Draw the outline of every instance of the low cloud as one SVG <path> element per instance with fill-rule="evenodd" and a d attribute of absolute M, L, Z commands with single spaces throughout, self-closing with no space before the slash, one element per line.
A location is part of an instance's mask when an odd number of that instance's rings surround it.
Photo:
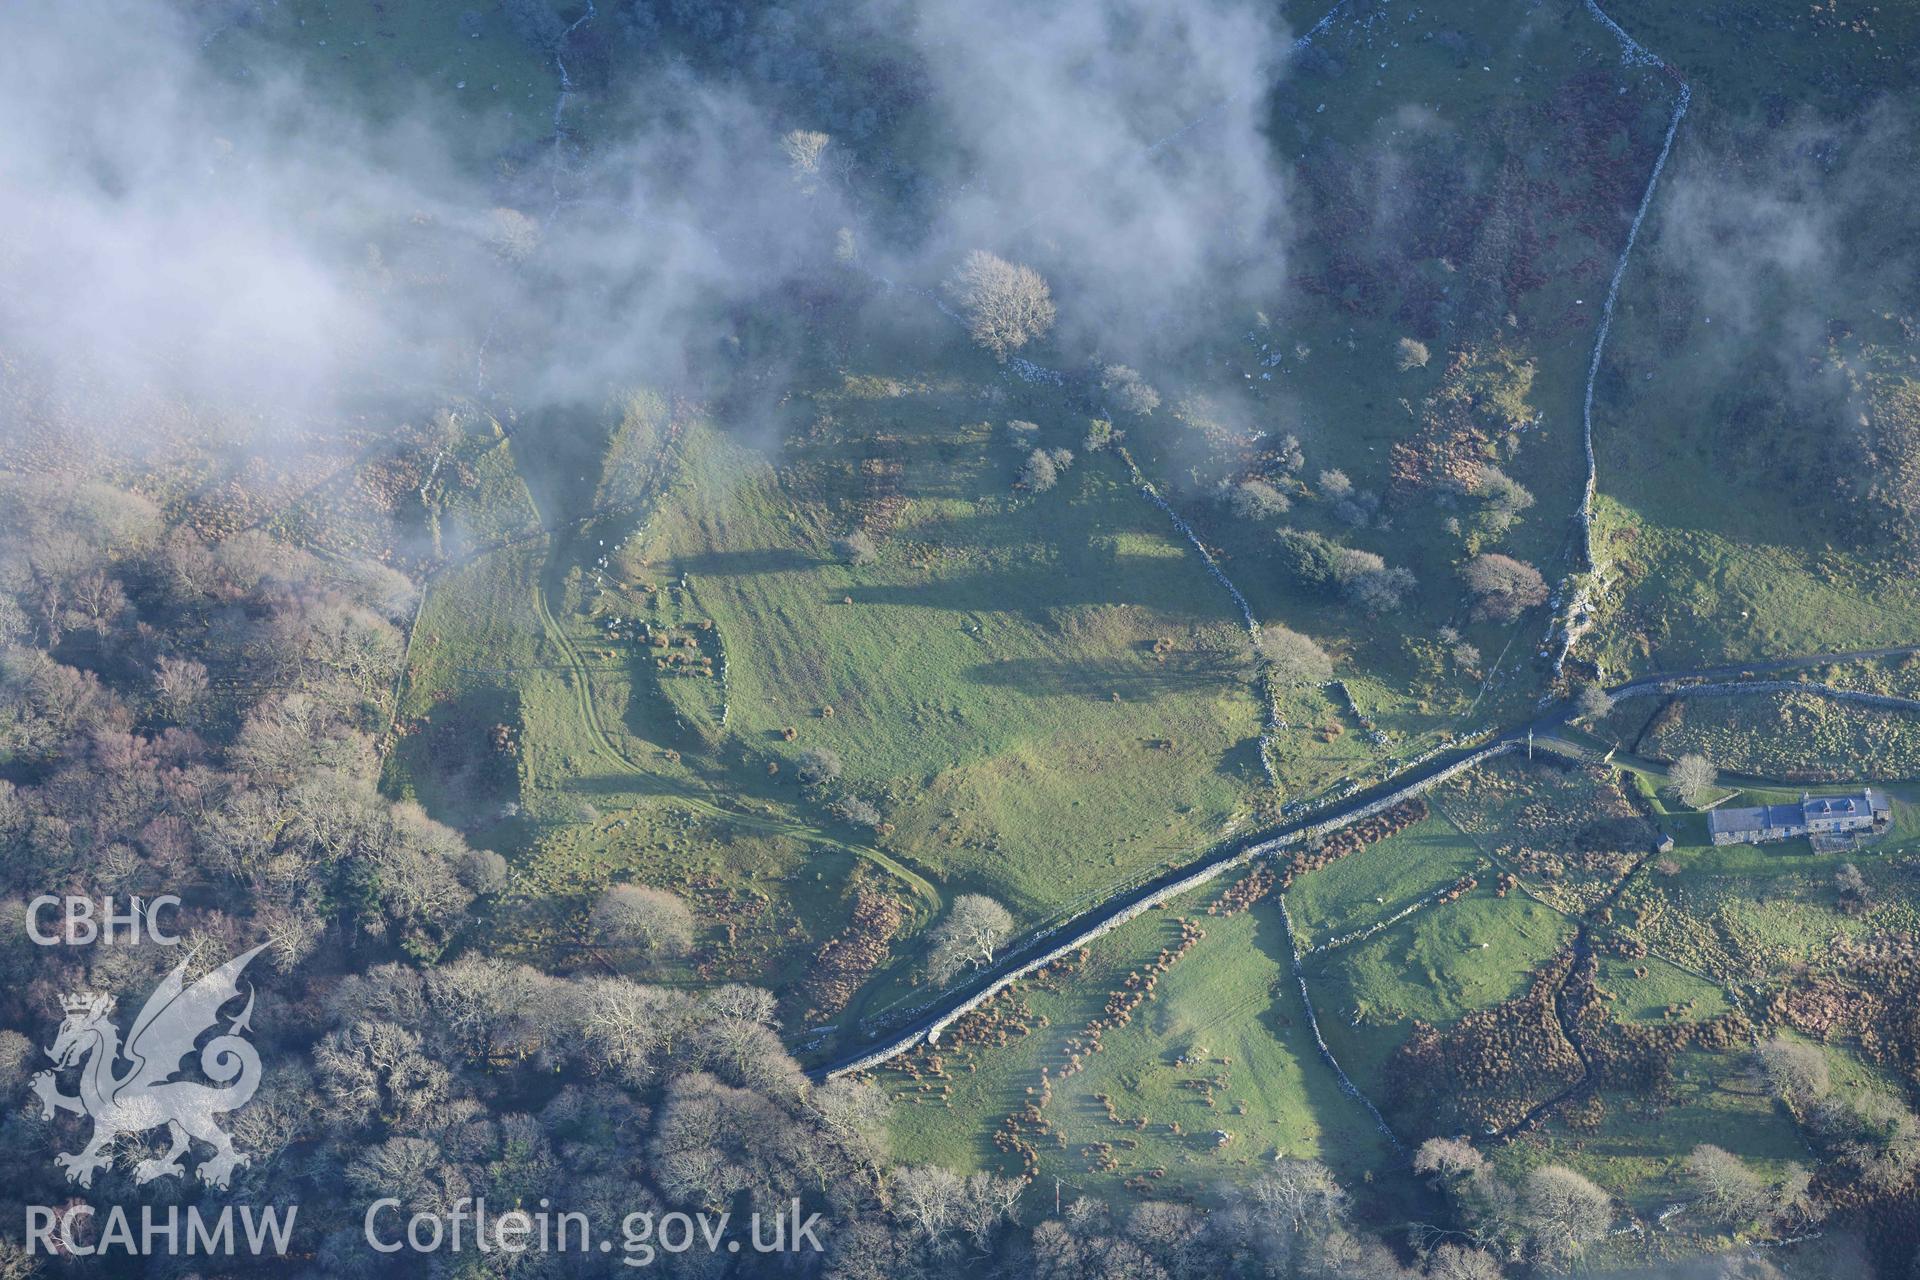
<path fill-rule="evenodd" d="M 252 417 L 312 420 L 371 397 L 500 392 L 530 402 L 599 396 L 612 384 L 686 378 L 717 342 L 715 317 L 827 252 L 840 212 L 832 192 L 802 195 L 789 178 L 772 123 L 739 92 L 665 69 L 646 87 L 672 110 L 591 152 L 550 144 L 480 179 L 454 161 L 454 122 L 423 99 L 392 124 L 374 125 L 318 91 L 288 62 L 216 70 L 201 51 L 208 32 L 168 5 L 109 0 L 97 6 L 6 6 L 0 20 L 0 202 L 0 346 L 45 397 L 80 418 L 114 422 L 156 401 L 182 401 Z"/>
<path fill-rule="evenodd" d="M 640 381 L 699 389 L 726 375 L 734 317 L 829 262 L 841 227 L 849 227 L 865 261 L 891 276 L 932 284 L 963 250 L 980 246 L 1033 261 L 1054 279 L 1070 349 L 1133 354 L 1198 311 L 1277 286 L 1285 271 L 1286 195 L 1262 128 L 1268 90 L 1287 52 L 1285 35 L 1265 7 L 1229 0 L 1171 8 L 1138 0 L 1092 0 L 1049 9 L 1002 0 L 874 6 L 857 20 L 888 25 L 899 70 L 914 77 L 911 127 L 832 142 L 820 181 L 795 182 L 779 140 L 788 129 L 818 127 L 782 85 L 744 81 L 735 65 L 702 70 L 615 35 L 613 13 L 565 46 L 576 70 L 597 58 L 635 63 L 569 102 L 567 118 L 591 122 L 583 143 L 565 135 L 502 153 L 490 168 L 457 161 L 472 121 L 452 115 L 447 86 L 430 87 L 378 124 L 269 41 L 213 42 L 212 18 L 148 0 L 102 0 L 102 4 L 0 8 L 0 312 L 0 351 L 40 405 L 14 394 L 8 412 L 123 430 L 161 403 L 249 422 L 322 422 L 375 402 L 416 409 L 453 395 L 503 395 L 519 406 L 586 400 Z M 942 195 L 913 203 L 925 225 L 903 226 L 898 213 L 862 219 L 908 163 Z M 911 158 L 887 152 L 908 137 L 922 144 Z"/>
<path fill-rule="evenodd" d="M 1141 342 L 1228 290 L 1253 296 L 1284 278 L 1287 197 L 1264 130 L 1269 91 L 1290 46 L 1270 7 L 1223 0 L 1172 6 L 1129 0 L 1038 6 L 1015 0 L 935 0 L 900 15 L 923 56 L 957 164 L 953 196 L 935 237 L 949 250 L 983 246 L 1030 257 L 1054 278 L 1063 298 L 1062 324 L 1084 341 Z"/>

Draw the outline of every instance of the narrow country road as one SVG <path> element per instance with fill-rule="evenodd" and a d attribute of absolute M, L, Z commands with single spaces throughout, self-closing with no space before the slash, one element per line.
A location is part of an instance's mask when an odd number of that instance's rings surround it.
<path fill-rule="evenodd" d="M 1629 696 L 1657 689 L 1662 684 L 1675 681 L 1737 679 L 1839 662 L 1862 661 L 1920 655 L 1920 644 L 1843 651 L 1831 651 L 1778 659 L 1763 659 L 1676 672 L 1652 673 L 1624 683 L 1610 690 L 1616 697 Z"/>

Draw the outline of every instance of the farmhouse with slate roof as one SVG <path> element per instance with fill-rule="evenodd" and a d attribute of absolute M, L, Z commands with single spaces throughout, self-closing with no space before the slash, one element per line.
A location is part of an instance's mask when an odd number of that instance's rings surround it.
<path fill-rule="evenodd" d="M 1857 794 L 1815 797 L 1804 794 L 1800 803 L 1712 811 L 1707 817 L 1712 844 L 1762 843 L 1809 835 L 1814 841 L 1816 850 L 1824 852 L 1848 846 L 1860 836 L 1883 830 L 1890 819 L 1890 804 L 1886 796 L 1868 788 Z"/>

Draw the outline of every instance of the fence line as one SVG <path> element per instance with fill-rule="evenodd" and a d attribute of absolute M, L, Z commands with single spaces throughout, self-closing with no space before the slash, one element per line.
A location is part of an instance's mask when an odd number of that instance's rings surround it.
<path fill-rule="evenodd" d="M 1401 1155 L 1405 1155 L 1405 1148 L 1370 1098 L 1362 1092 L 1347 1074 L 1323 1038 L 1301 965 L 1301 953 L 1284 894 L 1276 895 L 1291 956 L 1293 975 L 1297 983 L 1311 1034 L 1321 1055 L 1332 1070 L 1342 1091 L 1362 1104 L 1370 1114 L 1377 1129 Z"/>
<path fill-rule="evenodd" d="M 1593 507 L 1597 489 L 1597 463 L 1593 440 L 1593 405 L 1596 385 L 1623 279 L 1682 121 L 1691 102 L 1691 86 L 1680 79 L 1679 92 L 1658 156 L 1630 225 L 1628 237 L 1614 269 L 1602 309 L 1583 393 L 1582 428 L 1586 473 L 1578 516 L 1581 539 L 1581 575 L 1594 573 L 1598 566 L 1593 541 Z M 1562 675 L 1566 660 L 1581 631 L 1575 630 L 1590 611 L 1589 583 L 1576 582 L 1568 594 L 1560 637 L 1553 661 L 1553 675 L 1556 680 Z M 1679 77 L 1670 65 L 1635 40 L 1593 0 L 1585 0 L 1589 13 L 1615 36 L 1621 44 L 1623 62 L 1636 66 L 1653 66 Z"/>

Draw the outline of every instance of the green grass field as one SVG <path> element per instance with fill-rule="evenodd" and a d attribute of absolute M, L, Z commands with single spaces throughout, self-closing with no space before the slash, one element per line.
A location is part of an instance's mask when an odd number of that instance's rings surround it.
<path fill-rule="evenodd" d="M 947 881 L 1000 895 L 1029 920 L 1044 919 L 1133 873 L 1189 857 L 1217 837 L 1261 784 L 1254 744 L 1259 720 L 1243 633 L 1231 622 L 1226 599 L 1198 589 L 1190 555 L 1102 458 L 1082 461 L 1059 490 L 1022 501 L 1008 496 L 1013 459 L 981 430 L 960 437 L 963 454 L 938 485 L 922 490 L 908 468 L 899 523 L 875 564 L 854 567 L 835 562 L 825 521 L 810 521 L 771 465 L 711 434 L 691 439 L 684 485 L 644 553 L 671 574 L 685 574 L 728 647 L 732 712 L 729 732 L 748 756 L 775 760 L 791 778 L 803 750 L 825 747 L 845 762 L 844 786 L 877 804 L 894 829 L 887 845 Z M 939 407 L 909 402 L 888 408 L 907 418 Z M 933 443 L 908 436 L 896 445 L 910 454 Z"/>
<path fill-rule="evenodd" d="M 1792 186 L 1790 154 L 1760 155 L 1763 140 L 1796 128 L 1826 133 L 1827 171 L 1905 172 L 1908 129 L 1879 127 L 1912 109 L 1899 51 L 1913 38 L 1915 12 L 1900 6 L 1850 12 L 1782 3 L 1758 3 L 1707 26 L 1693 8 L 1660 0 L 1624 0 L 1613 15 L 1690 78 L 1699 92 L 1664 179 L 1667 189 L 1626 280 L 1595 402 L 1595 440 L 1601 493 L 1595 546 L 1613 584 L 1598 653 L 1611 673 L 1677 669 L 1701 663 L 1905 642 L 1920 622 L 1920 598 L 1883 513 L 1857 505 L 1836 475 L 1862 456 L 1856 435 L 1872 421 L 1896 427 L 1911 386 L 1912 295 L 1904 277 L 1876 272 L 1868 265 L 1913 236 L 1910 218 L 1893 202 L 1863 201 L 1826 178 L 1784 199 L 1779 215 L 1823 218 L 1822 243 L 1846 246 L 1835 261 L 1816 267 L 1774 254 L 1757 228 L 1740 241 L 1750 252 L 1738 290 L 1713 286 L 1715 228 L 1696 238 L 1700 216 L 1665 215 L 1678 207 L 1712 220 L 1751 206 L 1740 191 L 1764 172 Z"/>
<path fill-rule="evenodd" d="M 1584 473 L 1579 414 L 1599 306 L 1675 98 L 1670 77 L 1621 60 L 1611 37 L 1575 4 L 1516 23 L 1512 4 L 1470 0 L 1403 42 L 1397 11 L 1338 25 L 1275 87 L 1272 127 L 1300 216 L 1281 295 L 1136 355 L 1166 397 L 1154 415 L 1121 421 L 1129 454 L 1215 552 L 1256 613 L 1320 640 L 1353 701 L 1313 685 L 1282 690 L 1272 789 L 1257 750 L 1267 708 L 1236 606 L 1114 453 L 1086 450 L 1087 392 L 1011 377 L 912 292 L 857 287 L 817 325 L 774 314 L 741 323 L 739 364 L 707 399 L 646 393 L 496 424 L 478 413 L 414 443 L 401 489 L 427 486 L 416 533 L 438 560 L 410 640 L 385 782 L 510 860 L 514 884 L 488 927 L 499 953 L 628 969 L 587 944 L 584 912 L 610 882 L 658 883 L 686 896 L 702 922 L 695 956 L 648 977 L 690 985 L 741 979 L 777 988 L 795 1040 L 811 964 L 864 888 L 899 900 L 905 923 L 819 1050 L 855 1040 L 861 1021 L 924 1001 L 922 932 L 958 892 L 994 895 L 1029 933 L 1270 819 L 1278 806 L 1376 777 L 1452 732 L 1523 720 L 1543 691 L 1542 610 L 1505 624 L 1472 617 L 1457 571 L 1476 551 L 1503 550 L 1556 579 L 1576 563 L 1572 518 Z M 1591 936 L 1646 943 L 1648 956 L 1600 955 L 1599 979 L 1621 1024 L 1707 1021 L 1733 1010 L 1726 986 L 1816 968 L 1835 938 L 1920 927 L 1908 850 L 1919 831 L 1904 788 L 1895 837 L 1855 858 L 1874 895 L 1862 913 L 1842 909 L 1830 864 L 1797 848 L 1711 849 L 1702 817 L 1658 796 L 1661 759 L 1700 749 L 1737 775 L 1735 804 L 1786 796 L 1803 769 L 1920 773 L 1913 718 L 1795 697 L 1701 701 L 1651 727 L 1652 704 L 1630 704 L 1581 741 L 1627 746 L 1630 796 L 1605 792 L 1596 775 L 1503 763 L 1436 794 L 1431 817 L 1293 883 L 1287 899 L 1305 949 L 1383 925 L 1304 960 L 1324 1038 L 1363 1092 L 1385 1105 L 1387 1063 L 1417 1020 L 1443 1028 L 1520 995 L 1624 874 L 1646 843 L 1622 803 L 1650 799 L 1674 865 L 1639 869 Z M 1407 1218 L 1420 1194 L 1314 1048 L 1273 901 L 1228 918 L 1204 915 L 1215 888 L 1108 935 L 1074 974 L 1017 988 L 1025 1035 L 885 1068 L 897 1160 L 1014 1170 L 993 1135 L 1029 1102 L 1043 1115 L 1035 1175 L 1071 1196 L 1208 1198 L 1280 1155 L 1322 1158 L 1385 1217 Z M 1729 328 L 1675 301 L 1680 250 L 1654 222 L 1628 274 L 1596 400 L 1597 545 L 1610 583 L 1595 651 L 1608 675 L 1905 641 L 1920 633 L 1920 586 L 1838 532 L 1835 506 L 1781 488 L 1803 462 L 1792 415 L 1754 419 L 1728 390 Z M 388 113 L 428 100 L 518 175 L 549 160 L 556 68 L 498 15 L 344 5 L 304 28 L 289 14 L 222 38 L 221 56 L 243 66 L 254 41 L 326 45 L 315 71 Z M 1497 1154 L 1506 1170 L 1566 1160 L 1650 1218 L 1681 1192 L 1672 1166 L 1694 1142 L 1715 1141 L 1772 1169 L 1806 1154 L 1793 1126 L 1746 1083 L 1744 1054 L 1688 1051 L 1668 1100 L 1603 1093 L 1597 1119 L 1563 1116 Z M 1622 0 L 1616 16 L 1720 101 L 1697 108 L 1665 181 L 1693 177 L 1737 101 L 1763 110 L 1767 79 L 1710 44 L 1665 0 Z M 1379 553 L 1418 579 L 1401 610 L 1376 616 L 1288 579 L 1274 551 L 1276 522 Z M 1760 65 L 1814 42 L 1800 74 L 1871 89 L 1910 14 L 1869 35 L 1772 6 L 1738 18 Z M 287 481 L 269 527 L 311 545 L 373 551 L 379 524 L 348 518 L 369 483 L 401 475 L 364 466 Z M 1183 915 L 1206 935 L 1159 976 L 1152 999 L 1064 1081 L 1068 1040 L 1179 934 Z M 1261 471 L 1271 438 L 1291 431 L 1306 454 L 1284 521 L 1233 518 L 1215 485 Z M 1496 464 L 1537 498 L 1510 529 L 1494 533 L 1434 473 Z M 1832 357 L 1891 379 L 1878 301 L 1845 318 L 1861 336 Z M 1079 455 L 1049 492 L 1015 484 L 1033 443 Z M 1334 467 L 1380 502 L 1355 520 L 1310 482 Z M 1827 677 L 1914 693 L 1912 671 L 1877 666 Z M 831 782 L 802 786 L 802 761 L 821 751 L 840 762 Z M 1470 874 L 1479 880 L 1461 899 L 1390 917 Z M 1401 337 L 1432 343 L 1430 364 L 1394 367 Z M 778 396 L 745 371 L 778 358 Z M 875 549 L 855 562 L 837 543 L 858 530 Z M 1871 1072 L 1838 1048 L 1836 1071 Z M 1016 449 L 1011 420 L 1039 425 Z"/>
<path fill-rule="evenodd" d="M 1498 898 L 1484 885 L 1460 901 L 1427 909 L 1356 945 L 1320 956 L 1308 968 L 1309 984 L 1327 1043 L 1362 1090 L 1379 1099 L 1385 1095 L 1384 1064 L 1407 1037 L 1413 1018 L 1444 1029 L 1468 1011 L 1504 1002 L 1524 992 L 1533 971 L 1572 941 L 1573 925 L 1553 910 L 1523 897 Z"/>
<path fill-rule="evenodd" d="M 1410 828 L 1302 878 L 1288 892 L 1289 907 L 1303 948 L 1313 948 L 1386 919 L 1462 876 L 1476 873 L 1485 863 L 1484 855 L 1443 817 L 1433 816 Z"/>
<path fill-rule="evenodd" d="M 1020 984 L 1020 1000 L 1043 1025 L 1003 1046 L 942 1051 L 947 1075 L 936 1085 L 889 1068 L 880 1076 L 900 1100 L 893 1127 L 894 1151 L 910 1161 L 933 1160 L 968 1167 L 1018 1168 L 990 1142 L 1002 1118 L 1037 1098 L 1042 1067 L 1057 1077 L 1042 1111 L 1051 1131 L 1037 1146 L 1041 1181 L 1061 1177 L 1067 1193 L 1125 1198 L 1150 1184 L 1153 1196 L 1213 1199 L 1221 1175 L 1249 1176 L 1278 1155 L 1323 1159 L 1355 1183 L 1391 1167 L 1391 1153 L 1360 1105 L 1345 1096 L 1313 1045 L 1288 963 L 1278 909 L 1268 901 L 1228 918 L 1204 914 L 1213 889 L 1136 920 L 1093 945 L 1088 963 L 1056 991 L 1034 982 Z M 1126 1026 L 1105 1033 L 1100 1051 L 1084 1056 L 1084 1071 L 1059 1078 L 1069 1059 L 1064 1043 L 1099 1015 L 1106 996 L 1163 949 L 1178 943 L 1182 915 L 1196 922 L 1206 935 L 1160 975 L 1153 994 Z M 1410 1191 L 1391 1179 L 1394 1196 Z"/>
<path fill-rule="evenodd" d="M 1776 1174 L 1790 1161 L 1811 1165 L 1815 1158 L 1789 1118 L 1747 1078 L 1747 1055 L 1691 1052 L 1678 1056 L 1672 1099 L 1657 1103 L 1637 1094 L 1604 1091 L 1599 1095 L 1602 1107 L 1597 1123 L 1574 1129 L 1558 1119 L 1539 1134 L 1500 1150 L 1496 1162 L 1509 1175 L 1548 1162 L 1569 1164 L 1624 1200 L 1638 1216 L 1649 1220 L 1686 1195 L 1685 1183 L 1675 1174 L 1679 1160 L 1699 1144 L 1713 1144 L 1730 1151 L 1767 1173 Z"/>

